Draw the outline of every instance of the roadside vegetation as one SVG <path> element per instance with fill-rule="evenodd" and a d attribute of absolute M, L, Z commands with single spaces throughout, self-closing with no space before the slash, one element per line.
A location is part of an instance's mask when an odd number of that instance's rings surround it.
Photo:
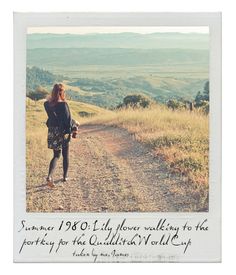
<path fill-rule="evenodd" d="M 145 144 L 155 151 L 156 156 L 162 158 L 167 164 L 172 172 L 182 176 L 185 180 L 182 182 L 186 182 L 186 177 L 189 184 L 189 188 L 195 189 L 198 193 L 201 200 L 208 200 L 208 184 L 209 170 L 208 166 L 209 156 L 209 151 L 208 116 L 198 111 L 177 110 L 173 111 L 164 106 L 155 105 L 148 108 L 128 108 L 122 109 L 102 115 L 96 116 L 88 120 L 88 123 L 95 124 L 101 124 L 110 125 L 127 129 L 133 135 L 136 140 Z"/>

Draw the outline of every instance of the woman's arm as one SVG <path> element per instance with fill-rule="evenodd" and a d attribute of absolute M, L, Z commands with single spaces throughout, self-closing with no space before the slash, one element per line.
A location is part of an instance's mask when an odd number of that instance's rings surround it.
<path fill-rule="evenodd" d="M 64 107 L 62 120 L 63 122 L 64 133 L 71 133 L 71 126 L 72 122 L 70 110 L 68 105 L 65 101 Z"/>
<path fill-rule="evenodd" d="M 46 100 L 44 103 L 44 108 L 49 118 L 48 102 Z"/>

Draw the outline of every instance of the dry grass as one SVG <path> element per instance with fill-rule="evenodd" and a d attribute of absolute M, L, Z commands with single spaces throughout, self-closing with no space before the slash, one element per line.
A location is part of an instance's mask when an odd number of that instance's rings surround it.
<path fill-rule="evenodd" d="M 27 177 L 27 182 L 33 185 L 35 180 L 42 172 L 41 168 L 45 167 L 44 172 L 45 174 L 48 168 L 47 166 L 52 156 L 52 150 L 47 149 L 47 128 L 45 123 L 47 119 L 47 116 L 43 106 L 43 100 L 35 102 L 27 97 L 26 102 L 26 155 Z M 96 114 L 105 112 L 105 110 L 101 108 L 91 105 L 83 103 L 72 101 L 68 101 L 69 106 L 71 111 L 72 117 L 82 123 L 88 119 L 86 118 L 81 118 L 78 113 L 84 111 Z"/>
<path fill-rule="evenodd" d="M 48 151 L 46 141 L 47 143 L 47 128 L 45 123 L 47 119 L 47 116 L 43 106 L 43 100 L 35 102 L 27 97 L 26 102 L 26 132 L 27 154 L 28 160 L 31 161 L 32 157 L 31 155 L 38 151 L 44 155 L 46 153 L 41 151 L 41 148 L 46 148 L 46 151 Z M 70 107 L 72 117 L 82 123 L 86 122 L 90 118 L 84 118 L 79 116 L 79 112 L 85 112 L 94 114 L 98 114 L 111 113 L 99 107 L 93 105 L 72 101 L 67 101 Z"/>
<path fill-rule="evenodd" d="M 188 177 L 189 181 L 196 184 L 195 186 L 199 187 L 200 185 L 204 188 L 208 189 L 208 175 L 209 171 L 208 166 L 209 139 L 208 130 L 208 116 L 194 112 L 191 113 L 187 111 L 172 111 L 162 106 L 155 106 L 149 109 L 127 109 L 110 113 L 111 114 L 102 115 L 95 117 L 90 120 L 90 123 L 99 123 L 118 126 L 126 129 L 135 135 L 136 139 L 154 148 L 157 154 L 161 156 L 167 163 L 172 171 L 176 172 Z"/>
<path fill-rule="evenodd" d="M 131 132 L 137 140 L 145 144 L 155 150 L 156 154 L 166 162 L 172 172 L 184 177 L 189 185 L 189 192 L 197 194 L 202 202 L 201 205 L 207 205 L 208 195 L 208 176 L 209 172 L 208 165 L 209 146 L 208 117 L 199 113 L 183 111 L 171 111 L 161 106 L 154 106 L 149 109 L 129 109 L 118 111 L 108 111 L 95 106 L 77 102 L 69 101 L 72 117 L 84 124 L 102 124 L 115 126 L 124 128 Z M 44 110 L 42 100 L 36 103 L 31 100 L 27 99 L 26 110 L 26 135 L 27 179 L 28 187 L 35 185 L 35 180 L 45 175 L 47 171 L 52 152 L 47 147 L 47 128 L 45 124 L 47 118 Z M 82 111 L 97 114 L 92 117 L 82 118 L 77 114 Z M 185 179 L 182 184 L 187 184 Z M 30 204 L 30 201 L 26 203 Z"/>
<path fill-rule="evenodd" d="M 47 117 L 45 111 L 43 110 L 43 106 L 42 102 L 35 102 L 27 98 L 26 105 L 26 159 L 27 187 L 30 188 L 34 185 L 36 180 L 42 172 L 41 168 L 45 167 L 44 175 L 46 178 L 47 169 L 45 164 L 49 162 L 51 155 L 51 151 L 47 149 L 47 128 L 45 124 Z M 31 202 L 27 202 L 28 205 Z"/>

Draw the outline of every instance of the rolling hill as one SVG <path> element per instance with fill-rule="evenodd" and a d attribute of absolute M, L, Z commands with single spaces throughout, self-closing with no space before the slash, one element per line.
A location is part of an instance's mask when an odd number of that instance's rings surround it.
<path fill-rule="evenodd" d="M 148 96 L 161 103 L 164 103 L 170 99 L 179 99 L 183 98 L 187 100 L 193 100 L 198 92 L 202 90 L 207 79 L 208 78 L 182 78 L 161 76 L 154 74 L 147 74 L 139 75 L 131 74 L 126 76 L 118 75 L 100 78 L 95 78 L 91 76 L 85 78 L 83 77 L 71 78 L 60 75 L 56 75 L 36 67 L 29 68 L 28 66 L 27 71 L 27 82 L 26 80 L 27 93 L 39 86 L 45 87 L 48 91 L 51 91 L 53 84 L 58 81 L 64 83 L 66 88 L 67 97 L 76 101 L 79 101 L 107 108 L 114 107 L 121 103 L 124 97 L 130 94 L 143 94 Z"/>
<path fill-rule="evenodd" d="M 73 66 L 77 67 L 87 65 L 100 65 L 104 66 L 107 65 L 111 66 L 118 65 L 123 66 L 166 65 L 171 66 L 182 64 L 193 64 L 207 66 L 209 57 L 208 50 L 182 49 L 136 49 L 114 48 L 39 48 L 35 49 L 31 49 L 27 50 L 27 64 L 30 66 L 38 66 L 38 64 L 42 64 L 46 68 L 52 66 L 56 67 L 61 66 L 68 67 Z"/>
<path fill-rule="evenodd" d="M 71 99 L 88 103 L 108 108 L 116 106 L 121 103 L 124 97 L 130 94 L 137 93 L 145 94 L 160 102 L 164 103 L 170 99 L 182 99 L 193 100 L 198 92 L 201 91 L 209 77 L 209 35 L 197 33 L 156 33 L 148 34 L 126 33 L 100 34 L 77 35 L 69 34 L 27 34 L 27 87 L 34 89 L 37 83 L 50 91 L 54 82 L 64 82 L 67 86 L 67 93 Z M 38 67 L 41 71 L 31 73 L 32 67 Z"/>

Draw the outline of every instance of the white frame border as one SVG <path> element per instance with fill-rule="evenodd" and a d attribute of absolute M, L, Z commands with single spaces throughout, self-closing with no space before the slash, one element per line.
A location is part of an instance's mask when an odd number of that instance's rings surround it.
<path fill-rule="evenodd" d="M 209 194 L 209 213 L 102 213 L 96 213 L 97 216 L 119 218 L 124 216 L 136 219 L 142 215 L 141 219 L 168 217 L 175 219 L 190 218 L 206 216 L 212 229 L 212 244 L 217 252 L 215 259 L 202 259 L 199 256 L 194 259 L 179 260 L 182 261 L 221 261 L 221 158 L 222 154 L 221 149 L 221 55 L 221 13 L 15 13 L 14 16 L 14 257 L 15 261 L 31 261 L 34 259 L 23 259 L 19 258 L 15 249 L 18 244 L 17 231 L 18 221 L 24 218 L 31 219 L 53 219 L 65 217 L 72 218 L 79 215 L 75 213 L 26 213 L 25 162 L 25 98 L 26 76 L 26 39 L 27 27 L 60 26 L 209 26 L 210 38 L 210 91 L 210 165 Z M 80 217 L 89 218 L 93 217 L 95 213 L 79 213 Z"/>

